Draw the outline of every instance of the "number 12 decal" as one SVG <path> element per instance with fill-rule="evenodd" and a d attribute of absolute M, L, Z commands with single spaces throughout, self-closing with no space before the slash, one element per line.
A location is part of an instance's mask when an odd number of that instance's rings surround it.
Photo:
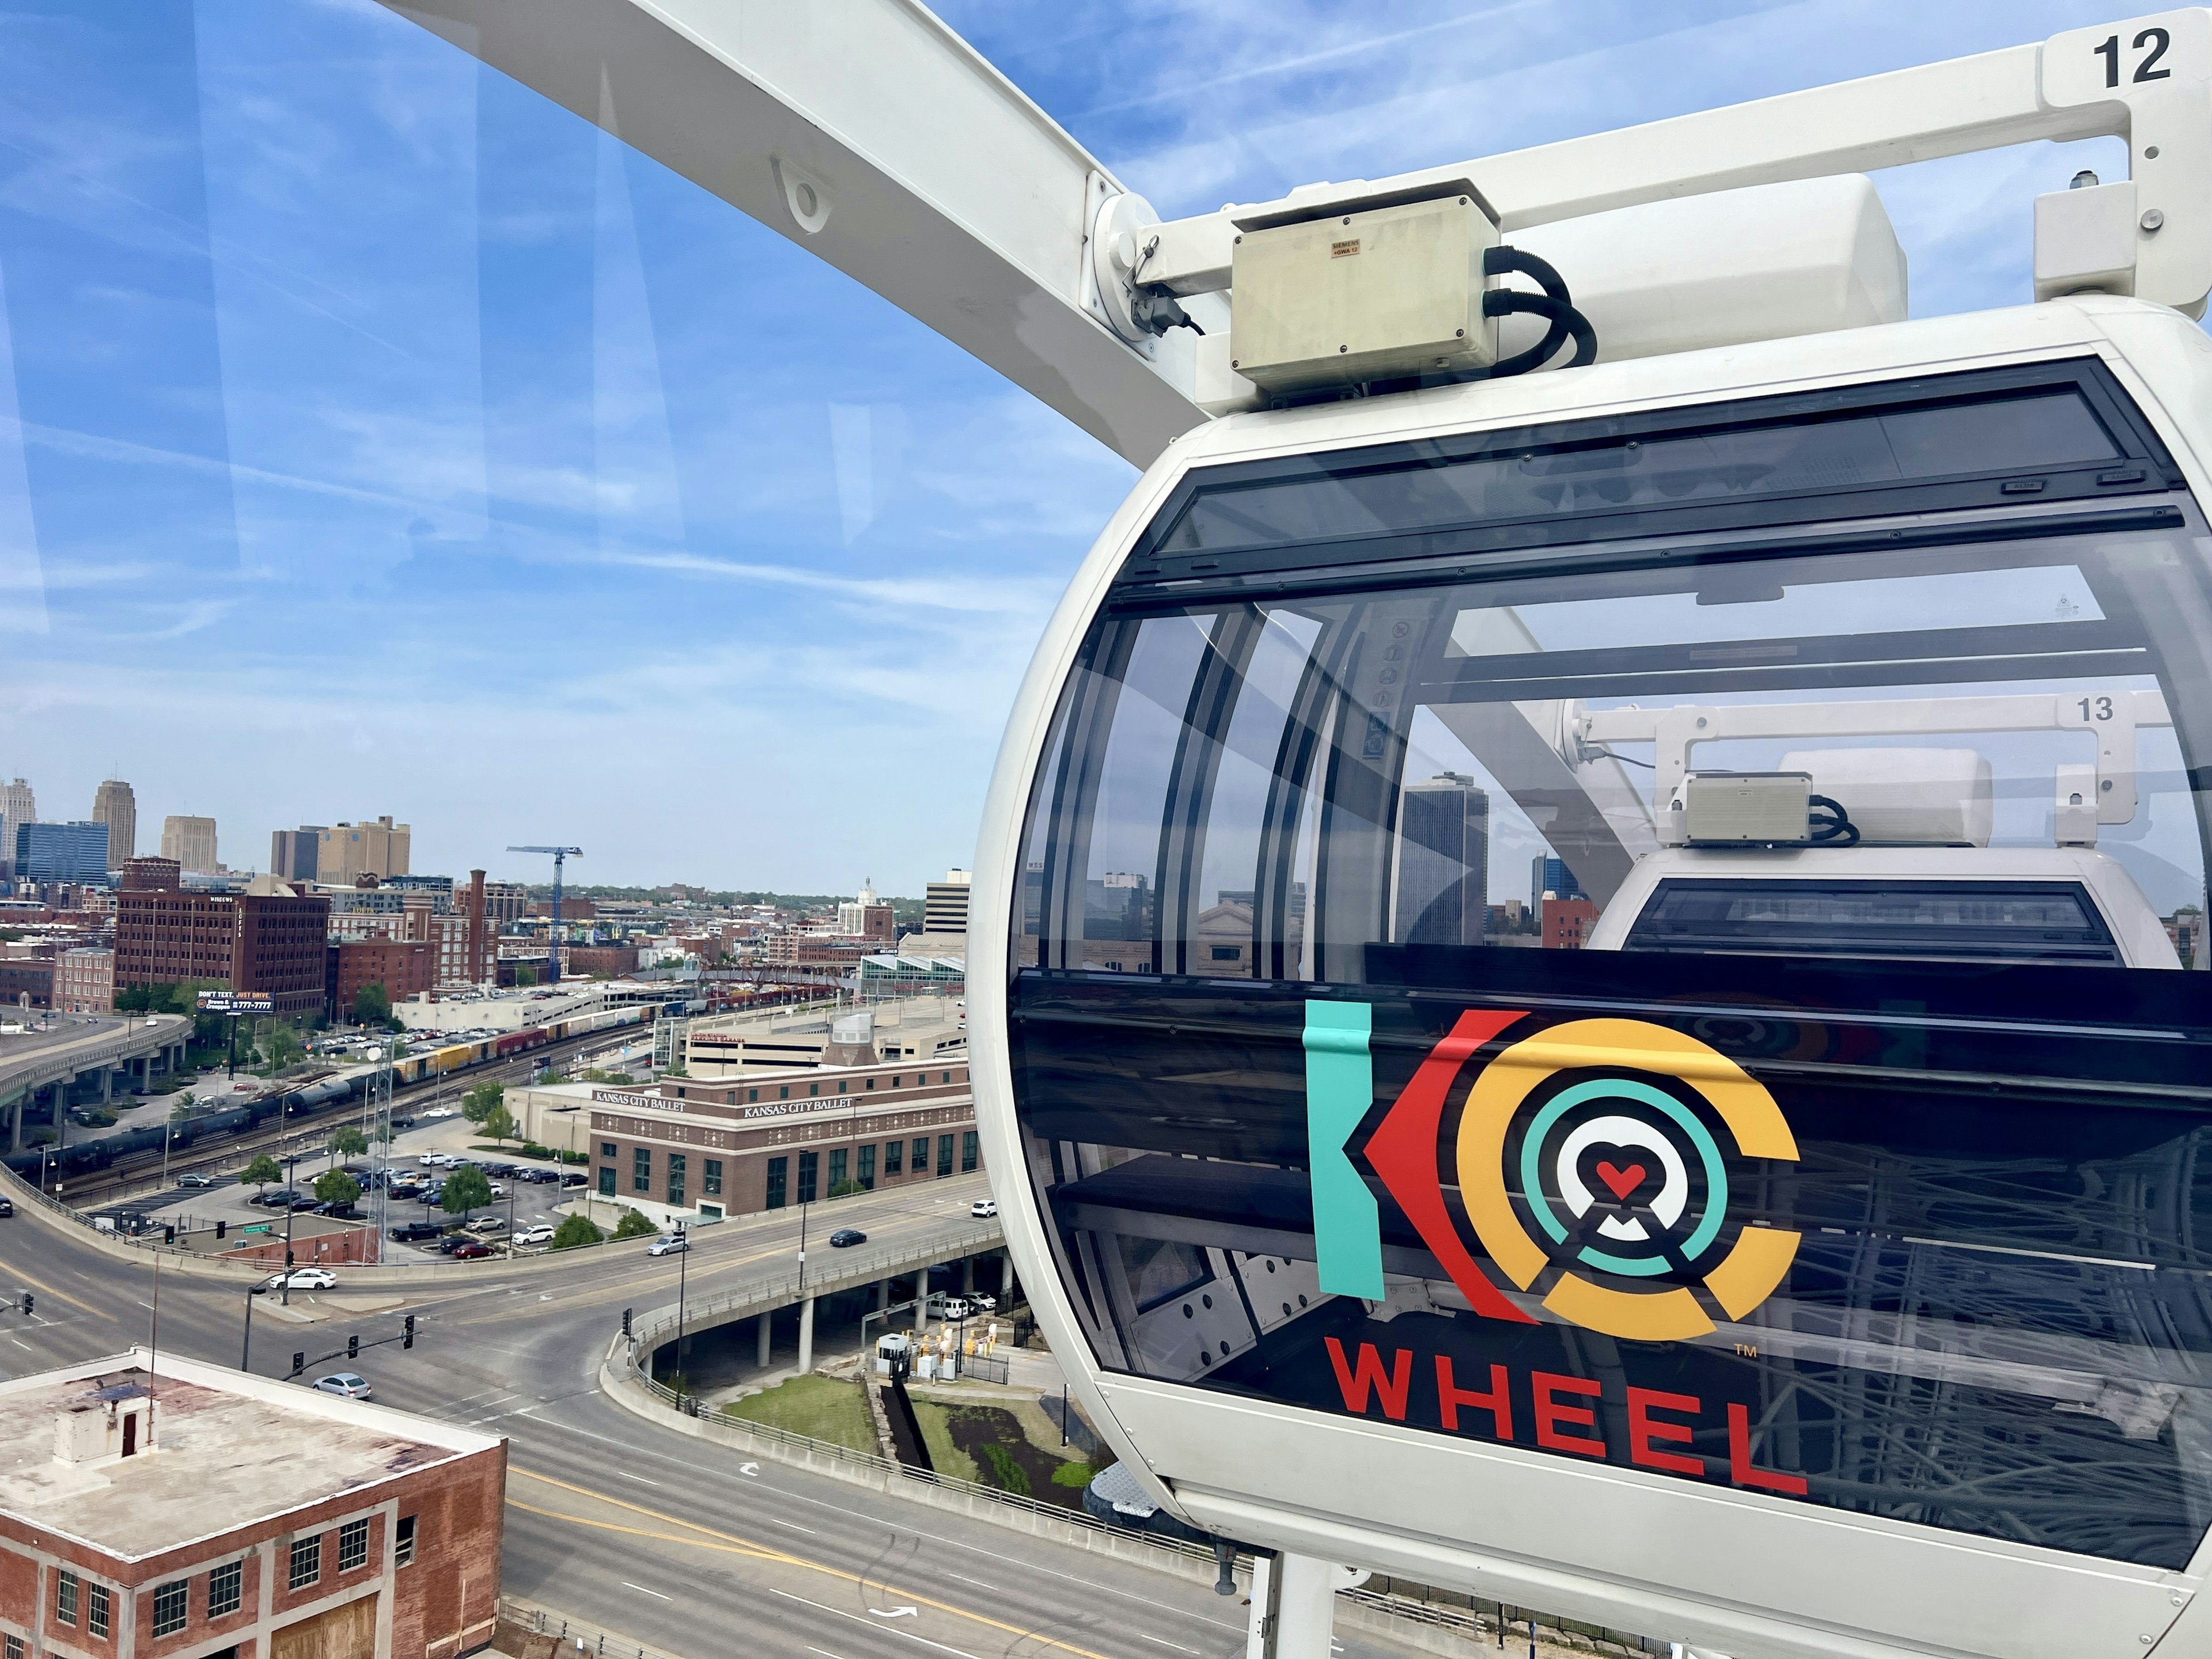
<path fill-rule="evenodd" d="M 2153 27 L 2142 30 L 2132 41 L 2133 49 L 2140 52 L 2148 48 L 2130 77 L 2131 83 L 2142 83 L 2171 77 L 2171 69 L 2156 67 L 2171 46 L 2170 32 L 2162 27 Z M 2105 58 L 2105 86 L 2117 88 L 2121 83 L 2121 39 L 2116 34 L 2092 49 L 2093 54 Z"/>

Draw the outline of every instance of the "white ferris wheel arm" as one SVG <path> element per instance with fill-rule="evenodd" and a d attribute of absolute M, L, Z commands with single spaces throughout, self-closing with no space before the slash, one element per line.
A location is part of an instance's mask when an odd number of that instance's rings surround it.
<path fill-rule="evenodd" d="M 2212 282 L 2212 10 L 2197 6 L 2066 32 L 2041 44 L 2016 46 L 1376 180 L 1305 185 L 1277 202 L 1233 207 L 1158 227 L 1161 242 L 1144 275 L 1182 295 L 1225 289 L 1238 230 L 1358 204 L 1410 200 L 1471 188 L 1504 233 L 1650 203 L 1756 185 L 1856 173 L 2031 142 L 2118 136 L 2129 140 L 2130 174 L 2145 224 L 2136 254 L 2135 295 L 2200 315 Z"/>
<path fill-rule="evenodd" d="M 606 131 L 830 263 L 988 364 L 1133 462 L 1146 465 L 1176 435 L 1206 419 L 1191 399 L 1190 331 L 1128 342 L 1108 325 L 1086 249 L 1101 205 L 1127 192 L 1092 156 L 959 36 L 914 0 L 817 0 L 768 6 L 734 0 L 384 0 L 396 11 Z"/>

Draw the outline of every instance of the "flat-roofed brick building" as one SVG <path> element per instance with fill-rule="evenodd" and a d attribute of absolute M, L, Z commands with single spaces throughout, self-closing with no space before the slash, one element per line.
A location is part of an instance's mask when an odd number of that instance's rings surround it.
<path fill-rule="evenodd" d="M 981 1167 L 965 1052 L 921 1065 L 912 1061 L 748 1073 L 738 1082 L 665 1079 L 654 1091 L 593 1089 L 591 1117 L 595 1194 L 664 1222 L 681 1214 L 736 1215 L 817 1201 L 848 1188 L 868 1190 L 924 1182 Z"/>
<path fill-rule="evenodd" d="M 239 992 L 269 996 L 279 1015 L 297 1016 L 319 1012 L 325 1004 L 329 900 L 264 878 L 269 891 L 224 894 L 181 890 L 173 860 L 135 860 L 125 868 L 124 887 L 117 893 L 114 985 L 131 988 L 204 980 Z"/>
<path fill-rule="evenodd" d="M 0 1630 L 9 1652 L 82 1659 L 147 1659 L 225 1653 L 259 1659 L 450 1659 L 483 1644 L 493 1632 L 499 1583 L 506 1462 L 504 1441 L 453 1425 L 175 1357 L 137 1350 L 0 1383 Z"/>

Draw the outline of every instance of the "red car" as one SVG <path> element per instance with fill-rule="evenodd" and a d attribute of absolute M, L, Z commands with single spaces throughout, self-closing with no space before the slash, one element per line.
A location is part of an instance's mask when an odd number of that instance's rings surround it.
<path fill-rule="evenodd" d="M 482 1243 L 472 1241 L 459 1245 L 451 1252 L 453 1259 L 464 1261 L 487 1258 L 498 1254 L 490 1246 Z"/>

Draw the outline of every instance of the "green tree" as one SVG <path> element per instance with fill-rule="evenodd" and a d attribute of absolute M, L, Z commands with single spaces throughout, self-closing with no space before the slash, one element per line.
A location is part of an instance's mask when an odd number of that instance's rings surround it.
<path fill-rule="evenodd" d="M 392 1008 L 386 988 L 381 981 L 370 981 L 358 990 L 354 1000 L 352 1011 L 355 1022 L 362 1026 L 381 1026 L 389 1024 L 392 1016 Z"/>
<path fill-rule="evenodd" d="M 479 1125 L 486 1124 L 493 1110 L 499 1107 L 503 1097 L 504 1085 L 496 1082 L 487 1082 L 470 1090 L 463 1097 L 461 1105 L 463 1115 L 470 1122 Z"/>
<path fill-rule="evenodd" d="M 282 1069 L 295 1061 L 305 1050 L 296 1030 L 285 1020 L 276 1019 L 272 1021 L 262 1045 L 273 1069 Z"/>
<path fill-rule="evenodd" d="M 613 1236 L 616 1241 L 655 1235 L 659 1230 L 639 1212 L 634 1209 L 625 1208 L 616 1226 Z"/>
<path fill-rule="evenodd" d="M 195 1115 L 192 1098 L 189 1093 L 180 1093 L 174 1100 L 169 1115 L 169 1121 L 173 1124 L 180 1124 L 189 1121 Z"/>
<path fill-rule="evenodd" d="M 251 1183 L 264 1190 L 269 1184 L 283 1178 L 283 1170 L 274 1158 L 264 1153 L 254 1158 L 240 1174 L 240 1183 Z"/>
<path fill-rule="evenodd" d="M 341 1170 L 328 1170 L 317 1178 L 313 1188 L 314 1195 L 320 1203 L 336 1206 L 350 1205 L 361 1196 L 362 1188 L 350 1175 Z"/>
<path fill-rule="evenodd" d="M 519 964 L 515 970 L 515 987 L 520 988 L 535 987 L 538 982 L 538 975 L 534 967 L 526 964 Z"/>
<path fill-rule="evenodd" d="M 483 1122 L 483 1129 L 499 1144 L 515 1135 L 517 1127 L 513 1116 L 503 1105 L 495 1104 Z"/>
<path fill-rule="evenodd" d="M 466 1216 L 476 1208 L 487 1206 L 492 1201 L 489 1179 L 481 1170 L 472 1166 L 465 1166 L 453 1171 L 445 1182 L 441 1207 L 448 1213 Z"/>
<path fill-rule="evenodd" d="M 550 1248 L 556 1251 L 601 1243 L 605 1237 L 603 1231 L 586 1216 L 577 1213 L 564 1217 L 556 1229 Z"/>
<path fill-rule="evenodd" d="M 349 1158 L 366 1153 L 368 1149 L 368 1139 L 358 1127 L 346 1124 L 338 1127 L 331 1134 L 328 1144 L 331 1164 L 335 1165 L 337 1159 L 342 1156 Z"/>

